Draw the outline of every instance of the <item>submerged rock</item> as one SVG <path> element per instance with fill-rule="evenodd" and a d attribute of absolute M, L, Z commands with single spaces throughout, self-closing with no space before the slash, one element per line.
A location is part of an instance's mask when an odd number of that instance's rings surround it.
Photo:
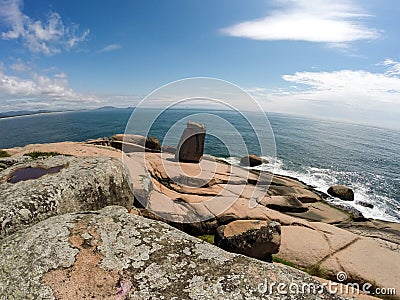
<path fill-rule="evenodd" d="M 357 201 L 356 204 L 372 209 L 374 208 L 374 205 L 370 203 L 363 201 Z"/>
<path fill-rule="evenodd" d="M 205 139 L 206 131 L 204 124 L 191 122 L 187 122 L 187 127 L 184 131 L 181 137 L 180 141 L 176 150 L 175 157 L 176 160 L 182 162 L 191 162 L 198 163 L 203 155 L 204 149 L 204 143 Z"/>
<path fill-rule="evenodd" d="M 333 185 L 335 186 L 331 186 L 327 191 L 329 195 L 336 197 L 342 200 L 349 201 L 353 201 L 354 199 L 354 193 L 352 189 L 346 186 L 342 185 Z"/>
<path fill-rule="evenodd" d="M 131 191 L 129 175 L 122 163 L 116 159 L 104 157 L 70 157 L 58 156 L 44 159 L 28 160 L 22 158 L 19 163 L 14 161 L 12 166 L 0 172 L 0 221 L 0 237 L 7 236 L 22 228 L 32 225 L 49 217 L 70 212 L 75 212 L 83 210 L 93 210 L 100 209 L 108 205 L 120 205 L 129 209 L 133 203 L 133 196 Z M 33 180 L 28 174 L 23 174 L 23 180 L 11 183 L 14 174 L 19 170 L 32 170 L 36 168 L 47 170 L 62 166 L 57 172 L 43 175 Z"/>
<path fill-rule="evenodd" d="M 240 220 L 232 222 L 227 225 L 220 226 L 217 231 L 216 244 L 220 247 L 231 252 L 243 254 L 252 257 L 268 261 L 271 261 L 272 255 L 279 251 L 281 236 L 280 224 L 277 222 L 273 222 L 258 220 Z"/>
<path fill-rule="evenodd" d="M 289 285 L 296 285 L 301 287 L 305 284 L 315 285 L 318 294 L 307 289 L 301 295 L 301 299 L 343 299 L 338 296 L 330 294 L 314 279 L 306 273 L 284 266 L 262 262 L 240 255 L 229 253 L 177 230 L 163 223 L 127 213 L 126 209 L 116 206 L 110 206 L 96 212 L 74 213 L 50 218 L 31 227 L 16 233 L 0 241 L 0 298 L 11 299 L 194 299 L 278 299 L 282 296 L 275 287 L 279 284 L 287 287 L 286 291 L 290 294 Z M 29 251 L 27 255 L 21 255 L 21 251 Z"/>

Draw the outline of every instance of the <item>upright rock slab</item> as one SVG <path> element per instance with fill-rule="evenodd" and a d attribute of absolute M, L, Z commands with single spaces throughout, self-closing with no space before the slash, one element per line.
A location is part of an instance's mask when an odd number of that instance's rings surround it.
<path fill-rule="evenodd" d="M 278 283 L 287 287 L 286 292 L 290 293 L 289 286 L 308 284 L 314 285 L 318 293 L 313 293 L 310 289 L 298 295 L 292 293 L 293 299 L 344 299 L 338 296 L 330 294 L 314 279 L 306 273 L 284 266 L 261 262 L 241 255 L 232 254 L 175 229 L 163 223 L 127 213 L 125 207 L 111 206 L 96 212 L 76 213 L 53 217 L 12 235 L 0 241 L 0 299 L 181 299 L 281 299 L 282 295 L 276 287 Z"/>
<path fill-rule="evenodd" d="M 191 122 L 187 122 L 187 127 L 184 131 L 182 135 L 175 154 L 175 160 L 182 162 L 189 162 L 198 163 L 203 155 L 204 151 L 204 143 L 205 139 L 206 131 L 204 124 Z"/>

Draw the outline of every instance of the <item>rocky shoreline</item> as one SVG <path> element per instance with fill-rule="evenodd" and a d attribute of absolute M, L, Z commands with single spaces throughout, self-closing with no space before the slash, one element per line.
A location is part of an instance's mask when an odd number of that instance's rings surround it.
<path fill-rule="evenodd" d="M 112 138 L 79 143 L 71 142 L 25 146 L 6 150 L 12 157 L 0 159 L 0 193 L 2 201 L 0 208 L 1 234 L 0 251 L 0 295 L 9 299 L 37 298 L 42 299 L 77 299 L 83 295 L 103 299 L 150 299 L 153 295 L 168 297 L 179 296 L 185 299 L 241 299 L 267 299 L 280 296 L 260 294 L 255 283 L 262 283 L 266 277 L 275 282 L 323 282 L 322 277 L 338 282 L 337 274 L 345 271 L 347 278 L 343 283 L 371 284 L 375 287 L 395 288 L 399 291 L 400 270 L 393 266 L 400 265 L 400 224 L 366 219 L 355 212 L 346 212 L 324 201 L 325 195 L 317 192 L 311 187 L 293 178 L 248 170 L 227 164 L 213 157 L 205 157 L 198 163 L 180 163 L 174 159 L 173 148 L 163 148 L 154 141 L 147 138 L 131 140 L 129 154 L 120 135 Z M 15 183 L 8 182 L 16 170 L 31 168 L 49 168 L 63 166 L 58 172 Z M 96 288 L 86 272 L 92 268 L 105 276 L 100 287 Z M 22 155 L 36 151 L 60 153 L 68 156 L 30 158 Z M 304 299 L 340 299 L 340 295 L 329 294 L 326 290 L 320 295 L 303 294 Z M 215 245 L 228 251 L 246 255 L 231 254 L 188 235 L 213 237 Z M 275 263 L 267 263 L 272 259 L 294 266 L 302 271 Z M 342 295 L 346 297 L 369 298 L 365 295 Z M 35 263 L 38 267 L 34 273 L 31 269 Z M 304 271 L 316 276 L 311 278 Z"/>

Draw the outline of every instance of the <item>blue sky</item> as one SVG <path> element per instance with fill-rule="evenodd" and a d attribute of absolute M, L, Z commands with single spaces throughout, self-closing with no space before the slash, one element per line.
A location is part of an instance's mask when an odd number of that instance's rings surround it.
<path fill-rule="evenodd" d="M 76 109 L 111 105 L 124 107 L 131 106 L 154 89 L 169 82 L 188 77 L 202 76 L 219 78 L 237 84 L 255 97 L 266 111 L 280 112 L 326 118 L 342 119 L 385 126 L 400 127 L 400 20 L 400 7 L 397 0 L 340 0 L 336 1 L 318 0 L 279 0 L 263 1 L 215 0 L 191 1 L 181 0 L 159 1 L 97 1 L 0 0 L 0 111 L 27 109 Z"/>

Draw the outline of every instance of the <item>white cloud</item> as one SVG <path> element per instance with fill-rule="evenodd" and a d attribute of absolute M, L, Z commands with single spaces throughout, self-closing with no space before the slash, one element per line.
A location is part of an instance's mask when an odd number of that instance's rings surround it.
<path fill-rule="evenodd" d="M 73 49 L 77 44 L 86 40 L 90 30 L 85 30 L 80 33 L 77 25 L 65 26 L 59 14 L 54 12 L 49 15 L 45 21 L 39 20 L 33 20 L 21 11 L 23 4 L 22 0 L 2 0 L 0 3 L 0 20 L 11 30 L 0 33 L 3 40 L 21 40 L 26 47 L 31 51 L 37 53 L 42 53 L 49 55 L 58 53 L 65 49 Z"/>
<path fill-rule="evenodd" d="M 262 103 L 265 110 L 285 113 L 298 114 L 324 118 L 341 119 L 363 122 L 400 127 L 400 62 L 388 59 L 378 65 L 385 65 L 387 69 L 380 73 L 375 73 L 362 70 L 343 70 L 328 72 L 298 72 L 282 76 L 283 80 L 293 85 L 289 87 L 264 91 L 260 88 L 252 88 L 249 92 Z"/>
<path fill-rule="evenodd" d="M 121 48 L 121 45 L 117 44 L 111 44 L 99 50 L 98 53 L 101 53 L 113 51 L 117 50 Z"/>
<path fill-rule="evenodd" d="M 338 47 L 344 47 L 346 43 L 359 40 L 371 40 L 379 37 L 380 32 L 361 23 L 361 19 L 369 16 L 362 11 L 353 1 L 349 0 L 328 1 L 324 0 L 276 0 L 277 9 L 273 10 L 264 18 L 243 22 L 221 30 L 224 33 L 231 36 L 247 38 L 257 40 L 291 40 L 326 43 L 331 43 Z"/>
<path fill-rule="evenodd" d="M 400 104 L 400 78 L 380 73 L 372 73 L 361 70 L 354 71 L 350 70 L 341 70 L 333 72 L 297 72 L 293 75 L 284 75 L 283 78 L 286 81 L 302 85 L 306 87 L 303 91 L 291 93 L 293 96 L 308 100 L 316 100 L 341 102 L 355 105 L 357 103 L 363 105 L 373 102 L 374 103 L 390 102 Z"/>
<path fill-rule="evenodd" d="M 120 107 L 135 106 L 144 96 L 130 95 L 119 95 L 111 93 L 107 94 L 82 93 L 76 91 L 70 87 L 67 74 L 54 67 L 41 71 L 41 73 L 36 72 L 32 66 L 27 71 L 24 67 L 19 73 L 17 65 L 26 66 L 30 66 L 21 60 L 17 60 L 15 64 L 6 67 L 0 60 L 0 112 L 19 110 L 37 110 L 41 109 L 56 110 L 83 109 L 87 109 L 110 105 Z M 8 74 L 6 70 L 10 70 L 13 74 Z M 16 73 L 11 71 L 18 71 Z"/>
<path fill-rule="evenodd" d="M 52 76 L 45 76 L 40 74 L 34 73 L 25 78 L 6 74 L 0 70 L 0 103 L 1 111 L 17 110 L 22 109 L 63 109 L 80 108 L 94 106 L 100 102 L 99 98 L 93 95 L 86 95 L 76 92 L 69 87 L 67 75 L 64 73 L 59 73 Z"/>

